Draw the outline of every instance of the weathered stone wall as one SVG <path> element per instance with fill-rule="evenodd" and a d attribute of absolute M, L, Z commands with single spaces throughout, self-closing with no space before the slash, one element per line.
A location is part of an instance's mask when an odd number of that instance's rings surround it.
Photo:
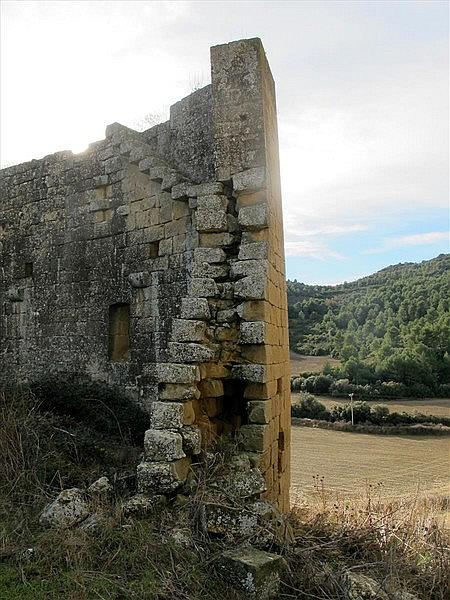
<path fill-rule="evenodd" d="M 212 84 L 172 106 L 170 120 L 141 134 L 117 124 L 108 127 L 105 140 L 94 144 L 84 154 L 61 153 L 1 171 L 0 232 L 2 259 L 0 283 L 1 319 L 0 382 L 35 380 L 53 371 L 88 373 L 94 378 L 118 384 L 148 410 L 150 426 L 145 439 L 145 457 L 137 470 L 140 491 L 172 492 L 186 479 L 191 457 L 224 433 L 231 433 L 265 475 L 268 497 L 287 509 L 289 481 L 289 374 L 282 224 L 274 85 L 260 40 L 247 40 L 212 48 Z"/>

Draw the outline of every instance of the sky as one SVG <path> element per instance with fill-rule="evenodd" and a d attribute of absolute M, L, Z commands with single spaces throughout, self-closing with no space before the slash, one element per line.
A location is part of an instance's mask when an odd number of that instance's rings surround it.
<path fill-rule="evenodd" d="M 115 121 L 141 129 L 168 118 L 169 105 L 210 82 L 209 46 L 242 38 L 261 37 L 276 81 L 278 111 L 287 277 L 312 284 L 333 284 L 352 280 L 398 262 L 426 260 L 449 250 L 449 53 L 449 3 L 435 0 L 413 1 L 259 1 L 175 2 L 139 1 L 1 1 L 0 76 L 0 160 L 3 167 L 65 149 L 81 152 L 91 142 L 103 138 L 106 125 Z"/>

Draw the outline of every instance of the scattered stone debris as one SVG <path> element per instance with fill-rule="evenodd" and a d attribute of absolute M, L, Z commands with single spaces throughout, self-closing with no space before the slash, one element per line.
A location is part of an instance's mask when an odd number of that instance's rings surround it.
<path fill-rule="evenodd" d="M 142 518 L 151 514 L 159 507 L 163 506 L 166 501 L 166 497 L 162 495 L 154 495 L 136 494 L 124 502 L 122 506 L 123 515 L 126 517 L 133 517 Z"/>

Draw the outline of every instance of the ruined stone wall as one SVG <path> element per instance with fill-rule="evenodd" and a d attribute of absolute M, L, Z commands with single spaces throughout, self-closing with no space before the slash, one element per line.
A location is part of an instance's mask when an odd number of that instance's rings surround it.
<path fill-rule="evenodd" d="M 2 257 L 0 284 L 1 319 L 0 382 L 31 381 L 54 371 L 83 373 L 119 385 L 148 411 L 150 426 L 145 439 L 145 456 L 137 471 L 140 491 L 173 492 L 186 478 L 191 458 L 224 433 L 233 436 L 265 475 L 268 498 L 288 508 L 290 400 L 286 298 L 274 85 L 260 40 L 246 40 L 212 48 L 212 84 L 172 106 L 170 120 L 140 134 L 118 124 L 108 127 L 105 140 L 94 144 L 84 154 L 61 153 L 1 171 L 0 234 Z"/>

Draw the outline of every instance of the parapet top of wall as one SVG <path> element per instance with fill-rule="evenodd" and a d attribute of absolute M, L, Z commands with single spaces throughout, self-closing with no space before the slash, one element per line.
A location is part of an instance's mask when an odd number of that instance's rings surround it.
<path fill-rule="evenodd" d="M 211 47 L 211 75 L 212 83 L 194 92 L 171 106 L 169 120 L 140 133 L 127 129 L 130 135 L 135 134 L 147 144 L 150 151 L 186 178 L 195 183 L 214 181 L 231 181 L 232 175 L 252 168 L 266 165 L 266 151 L 264 105 L 267 100 L 275 106 L 274 84 L 261 41 L 258 37 Z M 2 176 L 19 173 L 43 162 L 73 159 L 84 159 L 84 155 L 74 155 L 70 152 L 60 152 L 42 159 L 3 170 Z"/>
<path fill-rule="evenodd" d="M 266 165 L 266 151 L 264 109 L 264 98 L 268 97 L 262 90 L 269 89 L 269 98 L 275 108 L 274 83 L 260 38 L 251 38 L 211 47 L 211 84 L 194 92 L 171 106 L 169 121 L 155 126 L 141 134 L 155 153 L 192 181 L 201 182 L 217 180 L 229 181 L 235 173 Z"/>

